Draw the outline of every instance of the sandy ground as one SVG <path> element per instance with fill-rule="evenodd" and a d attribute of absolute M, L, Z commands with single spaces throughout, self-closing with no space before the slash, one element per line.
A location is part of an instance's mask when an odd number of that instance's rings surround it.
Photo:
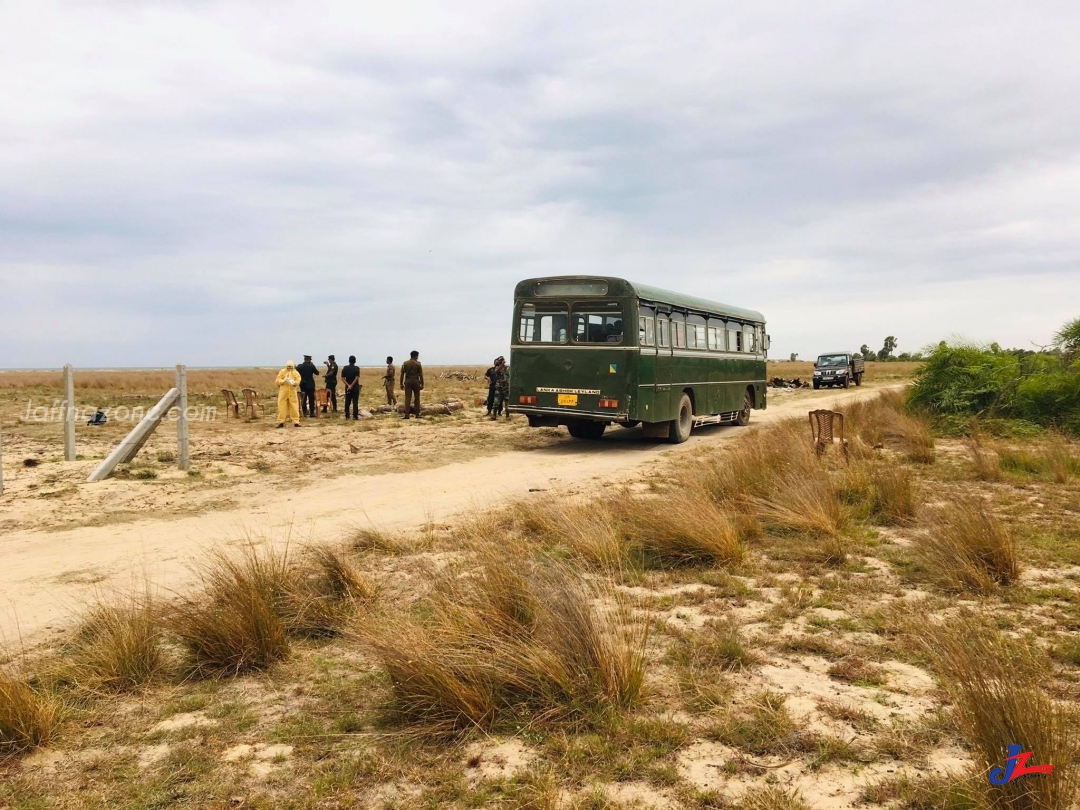
<path fill-rule="evenodd" d="M 648 465 L 657 459 L 735 440 L 745 429 L 734 427 L 701 428 L 681 446 L 641 439 L 640 430 L 612 429 L 599 444 L 576 441 L 561 431 L 528 429 L 520 418 L 511 426 L 483 421 L 482 411 L 444 420 L 393 425 L 349 433 L 346 441 L 334 440 L 332 450 L 309 449 L 303 462 L 289 475 L 259 475 L 248 463 L 230 476 L 231 451 L 225 442 L 203 446 L 199 453 L 220 477 L 190 487 L 181 473 L 163 474 L 161 481 L 114 479 L 94 485 L 80 484 L 97 460 L 52 465 L 67 470 L 30 483 L 10 482 L 0 507 L 0 646 L 27 648 L 49 640 L 49 633 L 59 633 L 95 597 L 148 581 L 171 591 L 181 591 L 191 578 L 190 563 L 214 548 L 253 536 L 303 542 L 340 540 L 353 527 L 370 525 L 389 530 L 407 530 L 450 521 L 475 508 L 527 496 L 531 492 L 570 492 L 648 477 Z M 771 393 L 769 409 L 754 412 L 752 424 L 764 424 L 881 391 L 894 383 L 840 392 L 786 391 Z M 247 430 L 240 424 L 232 441 L 249 440 L 270 454 L 295 434 L 287 431 Z M 371 464 L 358 460 L 345 472 L 319 465 L 335 454 L 372 459 Z M 303 434 L 304 441 L 314 449 L 334 426 L 325 423 Z M 99 507 L 104 502 L 124 505 L 120 517 Z M 438 452 L 449 445 L 457 452 Z"/>

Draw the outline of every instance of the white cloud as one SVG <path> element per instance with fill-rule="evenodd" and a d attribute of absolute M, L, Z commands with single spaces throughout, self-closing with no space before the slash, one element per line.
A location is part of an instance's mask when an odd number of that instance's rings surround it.
<path fill-rule="evenodd" d="M 513 284 L 528 275 L 575 272 L 620 275 L 761 309 L 768 316 L 776 355 L 898 337 L 909 351 L 957 331 L 1015 346 L 1045 341 L 1080 301 L 1080 172 L 1078 75 L 1070 33 L 1080 21 L 1080 8 L 1066 3 L 989 4 L 966 1 L 885 6 L 860 3 L 551 3 L 29 3 L 0 5 L 0 24 L 9 35 L 0 63 L 0 259 L 6 314 L 0 321 L 0 366 L 56 365 L 267 364 L 304 350 L 380 358 L 416 345 L 432 361 L 479 361 L 506 350 Z"/>

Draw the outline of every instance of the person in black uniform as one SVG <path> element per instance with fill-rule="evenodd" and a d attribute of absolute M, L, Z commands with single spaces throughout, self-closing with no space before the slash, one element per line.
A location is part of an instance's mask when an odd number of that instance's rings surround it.
<path fill-rule="evenodd" d="M 300 375 L 301 381 L 299 388 L 302 416 L 314 418 L 317 416 L 315 398 L 315 378 L 318 372 L 317 367 L 312 363 L 310 355 L 304 355 L 304 361 L 295 368 Z"/>
<path fill-rule="evenodd" d="M 344 384 L 344 419 L 350 419 L 350 405 L 353 420 L 358 420 L 358 405 L 361 386 L 359 381 L 360 375 L 360 368 L 355 364 L 356 360 L 355 356 L 350 356 L 348 365 L 341 370 L 341 377 Z"/>
<path fill-rule="evenodd" d="M 326 364 L 326 372 L 324 377 L 325 385 L 328 391 L 330 406 L 333 413 L 337 413 L 337 398 L 338 368 L 334 355 L 329 355 Z"/>
<path fill-rule="evenodd" d="M 488 383 L 488 393 L 486 403 L 486 415 L 491 416 L 495 399 L 498 370 L 494 364 L 486 371 L 484 376 Z"/>

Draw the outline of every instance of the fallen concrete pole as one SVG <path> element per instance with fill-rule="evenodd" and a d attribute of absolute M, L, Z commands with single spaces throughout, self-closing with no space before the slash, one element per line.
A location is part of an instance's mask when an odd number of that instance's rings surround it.
<path fill-rule="evenodd" d="M 132 460 L 169 411 L 179 401 L 180 393 L 177 388 L 171 388 L 101 464 L 88 477 L 87 482 L 98 482 L 108 477 L 118 464 L 128 462 Z"/>

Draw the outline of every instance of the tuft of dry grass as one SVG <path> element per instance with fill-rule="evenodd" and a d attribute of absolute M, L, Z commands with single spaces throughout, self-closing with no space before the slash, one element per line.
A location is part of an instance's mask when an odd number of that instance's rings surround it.
<path fill-rule="evenodd" d="M 639 698 L 644 677 L 647 624 L 632 622 L 618 606 L 611 586 L 587 581 L 560 562 L 536 557 L 520 544 L 473 544 L 469 550 L 473 564 L 463 570 L 452 567 L 429 575 L 432 587 L 420 611 L 412 616 L 386 616 L 365 626 L 359 633 L 389 675 L 396 710 L 404 720 L 432 733 L 455 733 L 476 725 L 488 728 L 527 717 L 532 722 L 578 720 L 632 706 Z"/>
<path fill-rule="evenodd" d="M 162 628 L 150 589 L 133 594 L 121 604 L 100 604 L 94 607 L 75 632 L 67 659 L 68 673 L 77 686 L 96 691 L 123 692 L 137 689 L 164 671 L 167 663 L 161 644 Z"/>
<path fill-rule="evenodd" d="M 221 552 L 212 553 L 199 572 L 202 588 L 194 597 L 182 599 L 174 605 L 167 618 L 167 627 L 179 640 L 187 655 L 192 669 L 204 677 L 224 677 L 251 670 L 265 669 L 289 654 L 288 627 L 277 609 L 291 591 L 293 580 L 287 551 L 278 551 L 269 545 L 261 548 L 252 543 L 236 558 Z"/>
<path fill-rule="evenodd" d="M 856 654 L 851 654 L 839 660 L 828 669 L 828 674 L 832 677 L 852 684 L 870 686 L 880 686 L 886 682 L 886 673 L 882 668 Z"/>
<path fill-rule="evenodd" d="M 1074 476 L 1080 475 L 1080 459 L 1073 455 L 1070 445 L 1063 435 L 1053 431 L 1042 448 L 1042 457 L 1048 471 L 1057 484 L 1066 484 Z"/>
<path fill-rule="evenodd" d="M 32 748 L 45 745 L 53 734 L 60 721 L 60 704 L 54 699 L 35 691 L 23 680 L 4 669 L 0 668 L 0 756 L 19 753 Z"/>
<path fill-rule="evenodd" d="M 943 587 L 953 590 L 969 590 L 982 593 L 990 592 L 996 585 L 1009 585 L 1017 580 L 1020 573 L 1020 565 L 1016 540 L 1008 526 L 994 515 L 985 501 L 977 497 L 962 497 L 944 506 L 931 518 L 929 530 L 915 538 L 915 550 L 926 566 L 932 578 Z"/>
<path fill-rule="evenodd" d="M 936 456 L 934 439 L 928 419 L 919 414 L 913 413 L 906 406 L 905 393 L 899 390 L 884 392 L 876 397 L 866 398 L 845 404 L 845 426 L 852 438 L 859 440 L 852 443 L 853 451 L 864 456 L 871 448 L 887 448 L 904 454 L 916 463 L 932 464 Z"/>
<path fill-rule="evenodd" d="M 993 795 L 994 806 L 1020 809 L 1069 808 L 1080 790 L 1080 771 L 1074 764 L 1080 761 L 1080 714 L 1073 705 L 1054 701 L 1043 688 L 1048 672 L 1047 661 L 1032 644 L 1006 638 L 991 623 L 972 616 L 962 616 L 945 624 L 923 629 L 922 644 L 954 702 L 956 724 L 974 752 L 980 774 L 1004 764 L 1008 745 L 1021 744 L 1032 753 L 1032 764 L 1052 763 L 1056 766 L 1051 778 L 1018 780 L 995 788 Z"/>
<path fill-rule="evenodd" d="M 279 611 L 290 635 L 306 637 L 325 637 L 337 635 L 354 611 L 357 604 L 369 604 L 377 597 L 377 590 L 339 550 L 326 546 L 317 546 L 308 550 L 304 564 L 287 571 L 277 603 Z"/>
<path fill-rule="evenodd" d="M 676 565 L 730 563 L 740 560 L 745 552 L 740 537 L 740 525 L 733 510 L 726 510 L 708 498 L 700 485 L 674 488 L 654 497 L 639 499 L 621 513 L 622 534 L 633 544 L 641 548 L 646 555 L 657 558 L 663 563 Z"/>
<path fill-rule="evenodd" d="M 807 735 L 785 705 L 786 697 L 778 692 L 763 690 L 755 695 L 751 701 L 738 710 L 721 717 L 705 730 L 706 736 L 728 746 L 740 749 L 754 755 L 788 754 L 805 749 L 808 741 Z"/>
<path fill-rule="evenodd" d="M 991 482 L 1000 481 L 1002 477 L 1001 463 L 998 454 L 988 449 L 985 443 L 977 433 L 973 433 L 968 445 L 971 454 L 974 472 L 976 480 Z"/>
<path fill-rule="evenodd" d="M 562 546 L 592 565 L 612 570 L 621 569 L 627 562 L 628 549 L 621 530 L 619 516 L 612 498 L 596 498 L 584 501 L 546 497 L 519 501 L 513 507 L 514 517 L 523 531 L 550 546 Z"/>
<path fill-rule="evenodd" d="M 803 798 L 801 794 L 797 789 L 785 788 L 775 785 L 769 785 L 748 789 L 736 804 L 737 810 L 811 810 L 810 806 Z"/>

